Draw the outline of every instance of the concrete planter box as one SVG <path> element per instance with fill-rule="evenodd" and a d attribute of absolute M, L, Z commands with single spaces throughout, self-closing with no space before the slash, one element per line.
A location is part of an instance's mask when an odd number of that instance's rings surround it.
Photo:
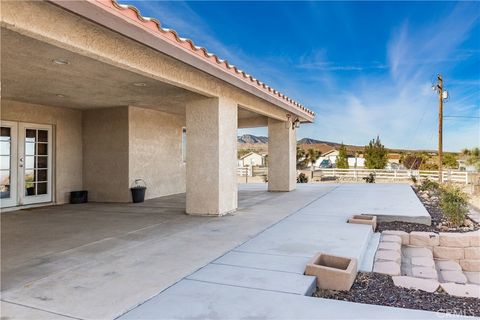
<path fill-rule="evenodd" d="M 308 275 L 316 276 L 317 282 L 317 286 L 322 289 L 327 289 L 341 291 L 348 291 L 351 287 L 357 275 L 357 263 L 356 259 L 336 256 L 323 253 L 317 253 L 309 262 L 306 267 L 305 274 Z"/>
<path fill-rule="evenodd" d="M 377 218 L 376 216 L 366 215 L 353 215 L 352 217 L 348 219 L 348 223 L 359 224 L 364 224 L 371 225 L 373 229 L 373 231 L 375 231 L 377 223 Z"/>

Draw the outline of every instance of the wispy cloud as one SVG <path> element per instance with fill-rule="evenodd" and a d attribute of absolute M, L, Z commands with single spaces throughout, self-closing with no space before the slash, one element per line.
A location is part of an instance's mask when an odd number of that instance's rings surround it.
<path fill-rule="evenodd" d="M 298 18 L 285 9 L 283 23 L 290 27 L 279 31 L 279 39 L 284 39 L 284 30 L 297 28 L 294 36 L 301 40 L 306 49 L 296 56 L 273 50 L 269 51 L 270 56 L 259 57 L 255 51 L 245 53 L 242 43 L 235 43 L 235 37 L 221 41 L 212 22 L 199 15 L 188 2 L 165 2 L 143 1 L 134 4 L 148 12 L 152 12 L 168 27 L 174 28 L 183 36 L 194 39 L 195 43 L 202 46 L 263 81 L 312 108 L 317 112 L 316 124 L 302 126 L 298 134 L 299 138 L 307 136 L 324 140 L 339 141 L 363 145 L 379 133 L 388 147 L 436 149 L 437 99 L 430 87 L 439 72 L 445 74 L 445 84 L 451 93 L 451 99 L 445 106 L 445 114 L 478 115 L 480 111 L 480 77 L 459 78 L 454 75 L 455 68 L 466 61 L 477 61 L 475 65 L 466 68 L 479 67 L 480 53 L 479 45 L 467 47 L 461 45 L 471 37 L 471 30 L 478 26 L 480 17 L 478 3 L 464 2 L 456 3 L 450 12 L 421 22 L 410 17 L 397 21 L 391 30 L 389 40 L 383 41 L 383 54 L 372 57 L 352 54 L 339 60 L 331 48 L 314 39 L 299 26 Z M 452 150 L 480 145 L 480 120 L 451 118 L 445 121 L 445 149 Z M 338 38 L 348 48 L 349 41 L 358 37 L 357 31 L 350 24 L 344 34 L 339 34 Z M 308 3 L 310 9 L 324 12 L 324 3 Z M 350 19 L 353 13 L 338 9 L 341 18 Z M 370 46 L 374 43 L 364 42 L 364 46 Z"/>
<path fill-rule="evenodd" d="M 374 137 L 379 133 L 387 146 L 402 148 L 424 148 L 435 149 L 437 141 L 437 99 L 431 88 L 431 81 L 435 80 L 437 72 L 450 72 L 457 62 L 479 55 L 475 50 L 463 50 L 459 48 L 479 19 L 479 12 L 460 2 L 450 14 L 429 25 L 413 29 L 408 20 L 393 29 L 391 37 L 386 45 L 387 59 L 386 65 L 378 64 L 378 68 L 388 68 L 387 74 L 373 76 L 365 72 L 370 62 L 365 63 L 365 67 L 359 69 L 358 75 L 349 83 L 341 82 L 341 86 L 332 89 L 339 94 L 326 99 L 319 94 L 318 98 L 324 107 L 319 107 L 317 128 L 302 128 L 301 135 L 320 135 L 324 140 L 345 141 L 357 144 L 364 144 L 368 141 L 365 137 Z M 445 114 L 478 115 L 480 111 L 480 94 L 479 79 L 462 80 L 446 78 L 445 85 L 452 90 L 451 100 L 445 104 Z M 445 120 L 444 133 L 444 144 L 446 150 L 458 150 L 464 147 L 480 146 L 480 120 L 472 118 L 450 118 Z M 326 51 L 322 50 L 320 55 L 310 58 L 311 63 L 303 63 L 301 67 L 318 69 L 331 73 L 342 69 L 336 69 L 335 64 L 326 60 Z"/>

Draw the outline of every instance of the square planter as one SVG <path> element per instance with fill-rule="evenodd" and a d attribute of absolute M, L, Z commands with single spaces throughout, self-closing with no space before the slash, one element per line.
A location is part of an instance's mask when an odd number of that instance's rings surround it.
<path fill-rule="evenodd" d="M 322 289 L 327 289 L 341 291 L 349 291 L 357 275 L 357 263 L 356 259 L 337 256 L 322 253 L 318 253 L 310 260 L 306 267 L 305 274 L 316 276 L 317 282 L 317 286 Z"/>
<path fill-rule="evenodd" d="M 377 218 L 376 216 L 366 215 L 353 215 L 352 217 L 348 219 L 348 223 L 359 224 L 364 224 L 371 225 L 373 229 L 373 231 L 375 231 L 377 223 Z"/>

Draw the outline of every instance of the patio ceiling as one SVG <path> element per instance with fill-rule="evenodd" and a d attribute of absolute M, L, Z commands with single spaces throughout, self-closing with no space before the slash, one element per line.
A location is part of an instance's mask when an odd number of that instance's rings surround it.
<path fill-rule="evenodd" d="M 204 97 L 203 95 L 131 72 L 81 55 L 14 32 L 2 27 L 1 32 L 1 69 L 2 99 L 13 100 L 36 104 L 83 109 L 101 108 L 128 105 L 154 109 L 170 113 L 185 114 L 185 103 Z M 253 112 L 242 109 L 239 112 L 239 118 L 252 118 L 261 116 Z M 62 61 L 68 64 L 57 64 Z"/>

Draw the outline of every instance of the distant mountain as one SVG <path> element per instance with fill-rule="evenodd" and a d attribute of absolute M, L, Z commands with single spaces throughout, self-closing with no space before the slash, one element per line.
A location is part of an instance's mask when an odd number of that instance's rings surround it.
<path fill-rule="evenodd" d="M 241 136 L 238 136 L 237 138 L 237 142 L 240 144 L 267 144 L 268 142 L 268 137 L 251 135 L 252 134 L 245 134 Z"/>
<path fill-rule="evenodd" d="M 240 144 L 246 144 L 250 145 L 259 144 L 268 144 L 268 137 L 251 135 L 252 134 L 245 134 L 237 137 L 237 142 Z M 337 147 L 341 145 L 338 143 L 318 140 L 310 138 L 303 138 L 297 141 L 298 146 L 299 145 L 325 145 L 333 147 Z"/>
<path fill-rule="evenodd" d="M 303 138 L 299 140 L 298 139 L 297 144 L 329 144 L 329 143 L 322 141 L 317 140 L 310 138 Z"/>
<path fill-rule="evenodd" d="M 246 134 L 237 137 L 238 150 L 248 150 L 260 152 L 268 152 L 268 137 L 251 135 L 252 134 Z M 341 143 L 318 140 L 310 138 L 303 138 L 297 141 L 297 146 L 305 150 L 310 148 L 320 150 L 323 154 L 333 149 L 338 149 L 341 145 Z M 362 152 L 365 146 L 360 146 L 344 144 L 348 152 Z M 423 151 L 431 153 L 437 153 L 433 150 L 421 150 L 399 149 L 389 149 L 390 152 L 419 152 Z"/>

